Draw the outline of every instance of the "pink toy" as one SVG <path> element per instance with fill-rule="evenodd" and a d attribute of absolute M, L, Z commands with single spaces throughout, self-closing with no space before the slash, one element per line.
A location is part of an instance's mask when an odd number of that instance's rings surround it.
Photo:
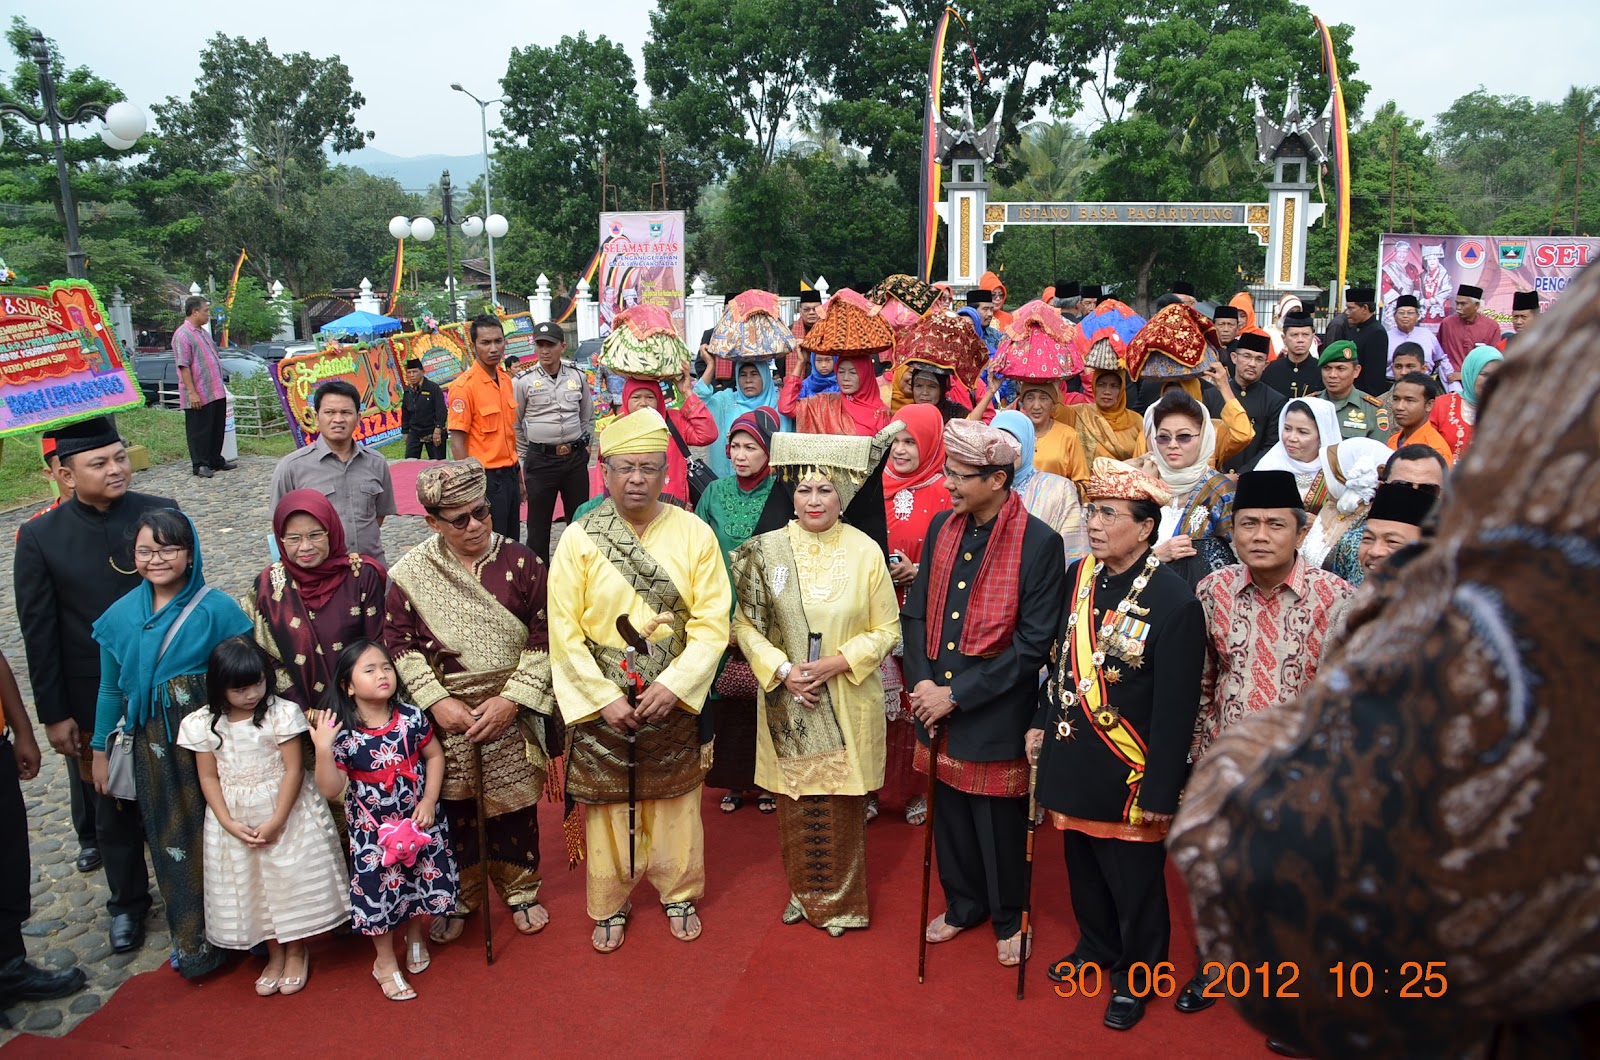
<path fill-rule="evenodd" d="M 379 845 L 384 849 L 382 864 L 388 866 L 399 863 L 412 868 L 419 853 L 434 841 L 431 836 L 421 830 L 410 817 L 378 824 L 365 806 L 358 801 L 357 804 L 370 825 L 376 830 Z"/>

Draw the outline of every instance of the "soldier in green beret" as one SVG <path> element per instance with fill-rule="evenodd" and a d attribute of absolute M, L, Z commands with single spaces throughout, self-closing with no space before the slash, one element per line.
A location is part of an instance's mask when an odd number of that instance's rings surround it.
<path fill-rule="evenodd" d="M 1325 389 L 1316 396 L 1323 397 L 1334 405 L 1343 439 L 1362 437 L 1386 442 L 1393 430 L 1389 413 L 1381 400 L 1356 388 L 1356 381 L 1362 372 L 1357 345 L 1347 339 L 1330 343 L 1322 350 L 1318 361 Z"/>

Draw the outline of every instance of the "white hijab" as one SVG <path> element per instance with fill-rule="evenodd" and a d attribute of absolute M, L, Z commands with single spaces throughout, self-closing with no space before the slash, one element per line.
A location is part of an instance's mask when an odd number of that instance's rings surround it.
<path fill-rule="evenodd" d="M 1198 402 L 1192 402 L 1202 424 L 1200 447 L 1196 460 L 1186 468 L 1174 469 L 1168 467 L 1156 443 L 1157 426 L 1155 420 L 1156 404 L 1145 410 L 1143 418 L 1145 435 L 1155 471 L 1173 495 L 1173 503 L 1181 505 L 1188 492 L 1216 472 L 1211 466 L 1217 443 L 1215 427 L 1207 410 Z M 1189 417 L 1179 417 L 1188 423 Z M 1175 414 L 1168 412 L 1169 419 Z"/>
<path fill-rule="evenodd" d="M 1336 444 L 1341 437 L 1335 405 L 1325 399 L 1313 397 L 1300 397 L 1288 401 L 1280 412 L 1278 424 L 1280 439 L 1259 461 L 1254 470 L 1286 470 L 1299 475 L 1311 474 L 1324 469 L 1323 453 L 1328 445 Z M 1317 458 L 1310 462 L 1302 462 L 1290 456 L 1281 440 L 1287 414 L 1298 407 L 1308 409 L 1315 421 L 1319 434 Z"/>
<path fill-rule="evenodd" d="M 1355 437 L 1322 447 L 1321 455 L 1325 474 L 1324 482 L 1340 513 L 1351 515 L 1371 503 L 1380 481 L 1380 472 L 1394 452 L 1384 443 L 1362 437 Z"/>

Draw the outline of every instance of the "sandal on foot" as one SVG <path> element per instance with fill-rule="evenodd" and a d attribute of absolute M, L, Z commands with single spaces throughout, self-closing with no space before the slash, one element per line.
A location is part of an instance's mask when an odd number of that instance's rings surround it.
<path fill-rule="evenodd" d="M 464 933 L 466 920 L 464 916 L 444 915 L 435 917 L 428 933 L 430 941 L 443 945 L 457 940 Z"/>
<path fill-rule="evenodd" d="M 255 991 L 258 996 L 271 996 L 280 992 L 280 979 L 263 975 L 255 981 Z"/>
<path fill-rule="evenodd" d="M 741 808 L 743 804 L 743 799 L 741 795 L 730 793 L 721 798 L 720 807 L 722 813 L 727 814 L 732 813 Z"/>
<path fill-rule="evenodd" d="M 946 920 L 946 914 L 941 914 L 929 923 L 924 934 L 929 943 L 941 943 L 950 941 L 967 928 L 960 926 L 950 925 Z"/>
<path fill-rule="evenodd" d="M 407 1001 L 417 998 L 415 990 L 406 982 L 398 968 L 388 975 L 380 974 L 375 966 L 372 972 L 373 977 L 379 984 L 386 998 L 392 1001 Z"/>
<path fill-rule="evenodd" d="M 908 824 L 915 826 L 921 826 L 925 824 L 927 819 L 927 806 L 925 797 L 919 796 L 907 804 L 905 811 L 905 818 Z"/>
<path fill-rule="evenodd" d="M 1016 967 L 1021 961 L 1021 930 L 1017 934 L 1007 939 L 997 941 L 997 953 L 999 964 L 1005 967 Z M 1027 941 L 1027 954 L 1031 957 L 1032 932 L 1030 930 Z"/>
<path fill-rule="evenodd" d="M 805 920 L 805 913 L 797 898 L 791 897 L 781 916 L 782 923 L 789 925 L 800 923 Z"/>
<path fill-rule="evenodd" d="M 777 808 L 777 802 L 775 796 L 768 794 L 763 794 L 757 798 L 757 807 L 760 813 L 765 814 L 772 814 L 776 812 Z"/>
<path fill-rule="evenodd" d="M 664 909 L 669 922 L 669 929 L 676 939 L 687 942 L 697 939 L 702 931 L 702 925 L 698 924 L 691 930 L 688 923 L 691 917 L 699 921 L 697 910 L 691 901 L 665 903 Z M 678 920 L 681 926 L 681 931 L 672 925 L 672 920 Z"/>
<path fill-rule="evenodd" d="M 874 820 L 879 814 L 879 801 L 877 795 L 875 794 L 870 797 L 865 810 L 865 818 L 868 823 Z"/>
<path fill-rule="evenodd" d="M 296 976 L 285 976 L 280 983 L 279 993 L 287 997 L 303 990 L 309 978 L 310 966 L 310 955 L 308 950 L 302 952 L 303 961 L 300 974 Z M 287 956 L 286 958 L 285 970 L 287 971 Z"/>
<path fill-rule="evenodd" d="M 514 926 L 522 935 L 534 935 L 540 933 L 549 924 L 549 915 L 546 910 L 544 922 L 535 923 L 530 911 L 537 909 L 543 912 L 544 908 L 539 902 L 535 901 L 511 906 Z M 529 925 L 524 928 L 523 923 Z M 523 918 L 520 922 L 519 917 Z"/>
<path fill-rule="evenodd" d="M 619 949 L 625 940 L 625 928 L 631 912 L 631 901 L 620 910 L 609 917 L 595 921 L 596 932 L 605 931 L 604 938 L 598 941 L 592 940 L 593 949 L 601 953 L 610 953 Z M 615 931 L 615 943 L 611 941 Z"/>
<path fill-rule="evenodd" d="M 431 964 L 431 955 L 423 942 L 408 942 L 407 948 L 406 971 L 412 975 L 423 973 Z"/>

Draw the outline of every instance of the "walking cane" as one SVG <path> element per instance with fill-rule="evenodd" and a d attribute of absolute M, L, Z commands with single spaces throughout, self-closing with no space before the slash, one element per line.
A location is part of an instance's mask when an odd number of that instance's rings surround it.
<path fill-rule="evenodd" d="M 489 862 L 483 777 L 482 752 L 481 743 L 472 742 L 472 762 L 476 809 L 479 860 L 482 878 L 482 896 L 480 902 L 483 923 L 486 964 L 492 966 L 494 962 L 492 935 L 490 898 Z"/>
<path fill-rule="evenodd" d="M 930 738 L 930 763 L 927 802 L 926 830 L 924 849 L 919 937 L 918 984 L 924 983 L 927 951 L 927 930 L 931 882 L 932 857 L 934 841 L 933 834 L 938 762 L 945 741 L 946 731 L 941 725 Z"/>
<path fill-rule="evenodd" d="M 1021 916 L 1021 927 L 1020 958 L 1018 966 L 1017 999 L 1024 999 L 1025 975 L 1030 941 L 1031 899 L 1035 836 L 1038 813 L 1036 794 L 1037 772 L 1037 759 L 1030 765 L 1028 800 L 1028 814 L 1025 853 L 1024 888 L 1024 900 Z"/>

